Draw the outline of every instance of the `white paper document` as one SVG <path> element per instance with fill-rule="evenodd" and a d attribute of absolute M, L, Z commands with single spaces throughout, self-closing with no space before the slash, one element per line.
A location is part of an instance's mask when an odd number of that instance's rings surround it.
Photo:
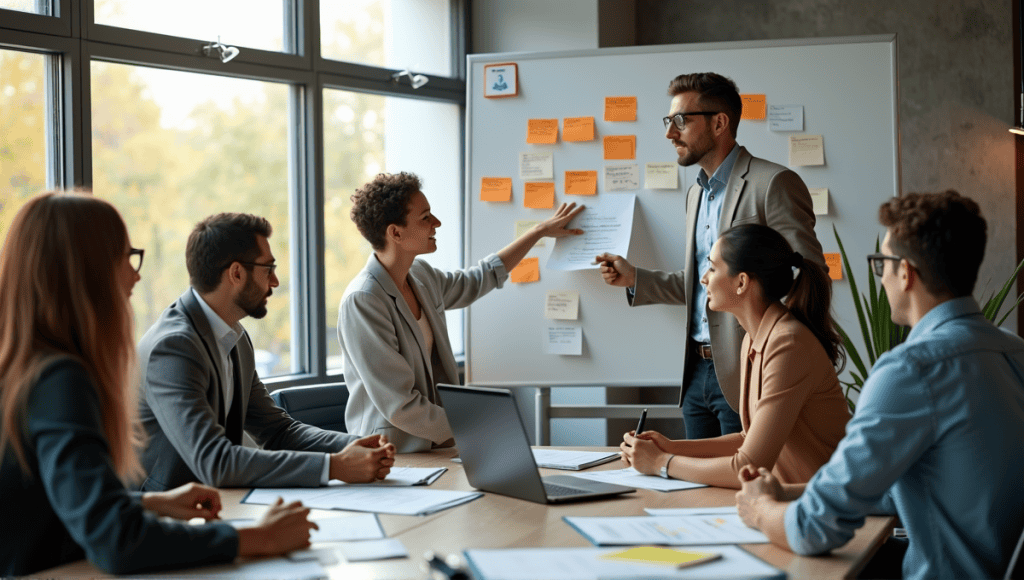
<path fill-rule="evenodd" d="M 640 189 L 639 165 L 634 163 L 622 164 L 606 165 L 604 168 L 604 175 L 605 191 L 627 191 Z"/>
<path fill-rule="evenodd" d="M 558 237 L 546 264 L 546 269 L 557 270 L 597 269 L 593 263 L 596 256 L 606 252 L 627 257 L 633 226 L 636 194 L 618 194 L 585 201 L 586 208 L 567 227 L 584 229 L 584 234 L 577 236 Z"/>
<path fill-rule="evenodd" d="M 315 560 L 294 561 L 284 558 L 269 558 L 214 566 L 210 566 L 159 573 L 149 574 L 132 574 L 132 577 L 145 578 L 197 578 L 219 580 L 276 580 L 284 578 L 296 580 L 309 580 L 329 577 L 328 574 L 319 561 Z"/>
<path fill-rule="evenodd" d="M 665 492 L 705 487 L 707 484 L 702 484 L 673 479 L 667 479 L 656 476 L 643 474 L 630 467 L 625 469 L 591 472 L 578 474 L 579 477 L 601 482 Z"/>
<path fill-rule="evenodd" d="M 582 344 L 583 340 L 582 327 L 566 326 L 549 326 L 544 329 L 544 340 L 545 354 L 580 356 L 582 355 Z"/>
<path fill-rule="evenodd" d="M 562 290 L 550 290 L 546 292 L 545 309 L 545 317 L 549 319 L 562 320 L 577 320 L 579 308 L 579 293 L 574 291 Z"/>
<path fill-rule="evenodd" d="M 367 561 L 407 557 L 408 553 L 401 541 L 396 538 L 389 538 L 380 540 L 352 542 L 346 542 L 338 548 L 348 562 Z"/>
<path fill-rule="evenodd" d="M 533 454 L 538 467 L 568 470 L 576 471 L 616 460 L 619 456 L 619 452 L 603 452 L 545 449 L 533 449 Z"/>
<path fill-rule="evenodd" d="M 359 484 L 355 484 L 345 483 L 338 480 L 331 480 L 330 486 L 380 486 L 384 487 L 401 486 L 409 486 L 430 485 L 435 481 L 445 472 L 447 468 L 426 468 L 404 467 L 391 467 L 390 474 L 383 480 L 379 480 L 374 482 Z"/>
<path fill-rule="evenodd" d="M 317 524 L 318 529 L 310 530 L 310 543 L 335 542 L 382 539 L 387 537 L 376 514 L 370 513 L 349 516 L 314 518 L 308 518 Z M 256 525 L 256 520 L 250 519 L 235 519 L 224 521 L 236 528 Z"/>
<path fill-rule="evenodd" d="M 809 192 L 812 198 L 813 212 L 816 215 L 828 215 L 828 208 L 829 192 L 828 188 L 809 188 Z"/>
<path fill-rule="evenodd" d="M 682 569 L 660 564 L 608 560 L 600 556 L 620 552 L 621 548 L 547 548 L 481 549 L 467 550 L 464 555 L 477 580 L 598 580 L 637 579 L 652 580 L 682 578 L 705 579 L 784 579 L 786 574 L 739 547 L 717 545 L 687 548 L 688 550 L 721 554 L 721 559 Z"/>
<path fill-rule="evenodd" d="M 644 189 L 679 189 L 678 162 L 660 162 L 658 163 L 647 163 L 645 166 L 645 178 Z"/>
<path fill-rule="evenodd" d="M 564 517 L 565 521 L 596 546 L 632 545 L 676 545 L 768 543 L 767 537 L 759 531 L 747 527 L 738 515 L 715 515 L 661 516 L 593 517 Z"/>
<path fill-rule="evenodd" d="M 308 507 L 315 509 L 327 509 L 405 515 L 426 515 L 465 503 L 481 497 L 483 493 L 445 490 L 435 490 L 410 487 L 348 486 L 341 487 L 334 486 L 319 488 L 275 488 L 253 489 L 244 499 L 242 503 L 269 505 L 281 496 L 286 503 L 298 500 Z"/>
<path fill-rule="evenodd" d="M 800 166 L 818 166 L 825 164 L 824 158 L 823 135 L 798 135 L 800 136 L 789 136 L 789 166 L 793 167 Z"/>
<path fill-rule="evenodd" d="M 804 109 L 803 105 L 768 105 L 768 115 L 769 129 L 772 131 L 803 131 Z"/>
<path fill-rule="evenodd" d="M 645 508 L 645 512 L 653 516 L 695 515 L 737 515 L 737 506 L 722 506 L 720 507 L 701 507 L 679 508 Z"/>
<path fill-rule="evenodd" d="M 517 239 L 540 222 L 535 220 L 518 220 L 515 222 L 514 233 L 514 239 Z M 537 247 L 541 247 L 545 246 L 545 238 L 541 238 L 534 246 Z"/>
<path fill-rule="evenodd" d="M 536 153 L 536 152 L 519 153 L 520 180 L 553 179 L 553 153 L 547 152 Z"/>

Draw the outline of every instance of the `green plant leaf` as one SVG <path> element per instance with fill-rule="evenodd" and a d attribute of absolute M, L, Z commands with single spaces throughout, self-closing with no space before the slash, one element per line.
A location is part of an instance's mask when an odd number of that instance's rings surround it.
<path fill-rule="evenodd" d="M 1009 316 L 1021 303 L 1024 298 L 1024 293 L 1021 293 L 1017 298 L 1015 302 L 1011 308 L 1006 312 L 996 325 L 1000 327 L 1003 323 Z"/>
<path fill-rule="evenodd" d="M 1013 273 L 1007 280 L 999 292 L 991 299 L 987 302 L 983 311 L 988 320 L 993 321 L 1016 280 L 1019 273 L 1024 265 L 1024 259 L 1017 266 Z"/>
<path fill-rule="evenodd" d="M 843 345 L 848 358 L 861 373 L 863 375 L 867 376 L 867 368 L 864 364 L 858 351 L 843 328 L 836 321 L 836 326 L 837 330 L 843 339 Z M 851 375 L 853 374 L 851 370 Z"/>
<path fill-rule="evenodd" d="M 860 294 L 857 288 L 856 282 L 846 253 L 836 227 L 833 223 L 834 235 L 838 244 L 849 284 L 859 323 L 861 327 L 863 337 L 869 360 L 873 361 L 875 357 L 870 342 L 870 336 L 864 313 L 858 298 Z"/>

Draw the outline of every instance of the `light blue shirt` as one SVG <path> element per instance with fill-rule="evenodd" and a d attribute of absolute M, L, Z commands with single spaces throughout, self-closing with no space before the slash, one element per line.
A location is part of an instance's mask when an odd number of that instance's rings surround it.
<path fill-rule="evenodd" d="M 708 259 L 713 245 L 719 235 L 719 224 L 728 180 L 738 156 L 739 146 L 735 146 L 709 179 L 703 168 L 698 172 L 697 183 L 702 189 L 702 195 L 698 208 L 694 241 L 696 273 L 692 315 L 691 316 L 691 337 L 695 342 L 710 343 L 710 337 L 707 316 L 707 289 L 699 282 L 709 267 Z"/>
<path fill-rule="evenodd" d="M 1001 578 L 1024 525 L 1024 341 L 997 328 L 983 317 L 973 297 L 947 300 L 927 313 L 912 330 L 906 342 L 880 357 L 868 377 L 846 434 L 828 463 L 810 480 L 802 497 L 789 505 L 784 516 L 787 539 L 794 552 L 805 555 L 819 554 L 846 543 L 878 505 L 895 510 L 907 531 L 910 544 L 903 565 L 904 578 Z"/>

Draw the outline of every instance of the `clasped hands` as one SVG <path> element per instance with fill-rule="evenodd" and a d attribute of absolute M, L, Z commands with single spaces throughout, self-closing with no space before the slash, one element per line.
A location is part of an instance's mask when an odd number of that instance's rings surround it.
<path fill-rule="evenodd" d="M 620 457 L 625 466 L 631 466 L 641 473 L 651 475 L 660 475 L 660 470 L 666 463 L 672 454 L 667 451 L 670 441 L 667 437 L 655 431 L 645 431 L 637 435 L 634 430 L 624 434 L 624 440 L 620 447 Z"/>
<path fill-rule="evenodd" d="M 346 446 L 342 451 L 332 454 L 330 460 L 330 478 L 340 480 L 349 483 L 366 483 L 385 478 L 393 465 L 396 452 L 395 446 L 387 441 L 386 436 L 377 434 L 357 439 Z"/>

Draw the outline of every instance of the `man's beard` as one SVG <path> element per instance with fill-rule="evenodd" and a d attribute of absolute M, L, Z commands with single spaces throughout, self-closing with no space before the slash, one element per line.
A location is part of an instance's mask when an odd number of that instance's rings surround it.
<path fill-rule="evenodd" d="M 235 300 L 235 304 L 245 312 L 249 316 L 255 319 L 260 319 L 266 316 L 268 312 L 264 300 L 272 294 L 272 290 L 268 290 L 265 294 L 254 282 L 250 280 L 243 291 Z"/>

